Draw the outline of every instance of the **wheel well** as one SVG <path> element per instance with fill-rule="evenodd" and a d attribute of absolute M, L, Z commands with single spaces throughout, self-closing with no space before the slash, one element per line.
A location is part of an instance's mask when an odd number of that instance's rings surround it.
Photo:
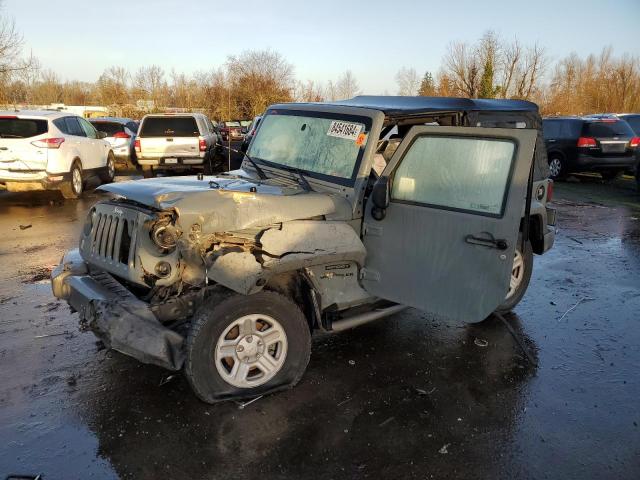
<path fill-rule="evenodd" d="M 320 320 L 317 316 L 315 310 L 311 291 L 312 287 L 306 277 L 303 271 L 291 271 L 281 273 L 270 277 L 267 283 L 265 284 L 264 289 L 274 291 L 283 295 L 289 298 L 300 307 L 308 323 L 310 330 L 317 328 Z"/>
<path fill-rule="evenodd" d="M 557 151 L 552 151 L 547 154 L 548 161 L 555 157 L 560 157 L 558 158 L 564 159 L 566 158 L 563 152 L 556 150 Z"/>

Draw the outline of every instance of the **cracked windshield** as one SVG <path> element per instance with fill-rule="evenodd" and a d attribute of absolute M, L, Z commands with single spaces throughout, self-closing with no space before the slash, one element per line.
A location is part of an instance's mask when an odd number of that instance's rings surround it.
<path fill-rule="evenodd" d="M 252 158 L 289 166 L 303 170 L 343 178 L 352 178 L 360 148 L 364 148 L 366 141 L 365 124 L 328 118 L 309 117 L 296 115 L 278 115 L 266 115 L 248 153 Z"/>

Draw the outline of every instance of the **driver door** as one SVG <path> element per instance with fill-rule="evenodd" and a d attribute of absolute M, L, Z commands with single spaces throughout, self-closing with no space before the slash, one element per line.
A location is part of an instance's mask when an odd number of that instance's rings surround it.
<path fill-rule="evenodd" d="M 364 240 L 368 254 L 362 274 L 362 285 L 372 295 L 424 310 L 430 313 L 457 321 L 474 322 L 483 320 L 501 304 L 507 294 L 521 217 L 524 209 L 528 177 L 533 155 L 537 131 L 528 129 L 517 129 L 417 126 L 409 131 L 383 172 L 380 181 L 388 177 L 388 208 L 377 211 L 370 198 L 365 214 Z"/>

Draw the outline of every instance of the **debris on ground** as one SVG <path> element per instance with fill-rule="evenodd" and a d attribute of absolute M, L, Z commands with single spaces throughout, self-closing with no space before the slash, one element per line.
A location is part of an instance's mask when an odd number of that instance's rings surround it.
<path fill-rule="evenodd" d="M 448 454 L 448 448 L 451 444 L 449 443 L 444 445 L 443 445 L 439 451 L 440 454 Z"/>
<path fill-rule="evenodd" d="M 381 423 L 380 422 L 379 427 L 382 427 L 386 425 L 395 419 L 395 417 L 393 416 L 388 418 Z"/>
<path fill-rule="evenodd" d="M 488 346 L 489 344 L 490 343 L 486 340 L 485 339 L 475 338 L 474 340 L 474 344 L 479 347 L 484 348 Z"/>
<path fill-rule="evenodd" d="M 20 224 L 22 225 L 19 225 L 20 230 L 24 230 L 28 229 L 32 227 L 32 224 L 28 224 L 24 225 Z"/>
<path fill-rule="evenodd" d="M 563 320 L 569 313 L 577 308 L 582 302 L 594 300 L 593 298 L 589 297 L 582 297 L 579 301 L 566 311 L 564 313 L 558 320 L 559 321 Z"/>
<path fill-rule="evenodd" d="M 177 375 L 178 374 L 172 374 L 160 380 L 159 386 L 161 386 L 168 383 L 174 379 Z"/>
<path fill-rule="evenodd" d="M 348 361 L 349 365 L 354 366 L 355 366 L 356 362 L 354 360 L 350 360 Z"/>
<path fill-rule="evenodd" d="M 262 395 L 243 403 L 239 403 L 239 409 L 243 409 L 249 405 L 257 401 L 263 397 L 263 395 Z"/>
<path fill-rule="evenodd" d="M 49 337 L 60 336 L 69 334 L 68 330 L 63 332 L 55 333 L 39 335 L 34 336 L 35 339 L 39 339 Z"/>

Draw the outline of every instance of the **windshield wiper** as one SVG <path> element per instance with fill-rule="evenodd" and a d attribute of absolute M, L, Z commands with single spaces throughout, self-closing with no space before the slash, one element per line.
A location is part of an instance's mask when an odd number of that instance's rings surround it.
<path fill-rule="evenodd" d="M 299 179 L 298 183 L 304 190 L 309 191 L 314 191 L 306 178 L 302 172 L 300 168 L 284 165 L 280 165 L 279 163 L 278 167 L 286 171 L 292 172 L 297 174 Z"/>
<path fill-rule="evenodd" d="M 239 153 L 246 157 L 252 165 L 256 171 L 258 175 L 261 180 L 265 180 L 269 178 L 259 165 L 258 165 L 254 159 L 253 159 L 245 152 L 240 151 L 219 143 L 217 144 L 235 153 Z"/>

